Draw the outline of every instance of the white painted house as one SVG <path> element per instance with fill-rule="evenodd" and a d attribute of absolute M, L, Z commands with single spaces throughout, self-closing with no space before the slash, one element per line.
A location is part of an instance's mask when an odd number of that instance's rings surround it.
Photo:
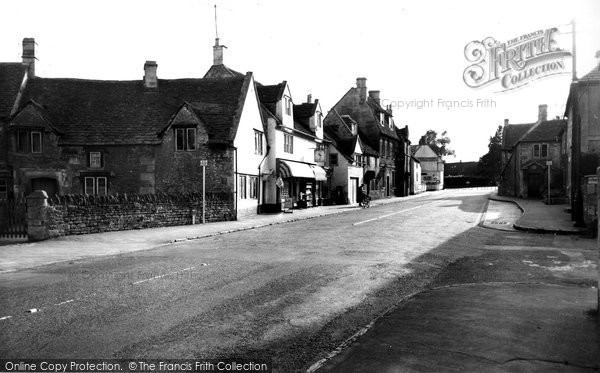
<path fill-rule="evenodd" d="M 411 146 L 412 156 L 419 160 L 421 167 L 421 172 L 422 178 L 426 185 L 426 190 L 442 190 L 444 186 L 444 163 L 440 157 L 433 151 L 429 145 L 414 145 L 416 146 Z"/>

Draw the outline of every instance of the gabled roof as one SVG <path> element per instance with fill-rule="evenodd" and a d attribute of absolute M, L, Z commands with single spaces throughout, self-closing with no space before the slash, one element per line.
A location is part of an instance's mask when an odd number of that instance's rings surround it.
<path fill-rule="evenodd" d="M 523 142 L 529 142 L 552 141 L 558 141 L 557 139 L 561 136 L 562 132 L 566 129 L 566 120 L 557 119 L 555 120 L 545 121 L 537 123 L 518 141 Z"/>
<path fill-rule="evenodd" d="M 310 103 L 303 103 L 298 105 L 294 104 L 294 110 L 293 110 L 295 119 L 296 118 L 307 118 L 311 117 L 315 114 L 316 110 L 319 106 L 318 99 L 314 101 L 316 102 Z"/>
<path fill-rule="evenodd" d="M 20 87 L 27 71 L 27 66 L 21 63 L 0 63 L 0 118 L 5 118 L 9 117 L 14 106 L 19 92 Z"/>
<path fill-rule="evenodd" d="M 275 85 L 264 85 L 257 83 L 257 87 L 258 95 L 260 102 L 264 104 L 270 104 L 275 103 L 282 99 L 287 84 L 286 80 L 280 83 Z"/>
<path fill-rule="evenodd" d="M 411 145 L 411 155 L 419 159 L 420 160 L 434 160 L 441 161 L 441 159 L 429 145 Z"/>
<path fill-rule="evenodd" d="M 52 123 L 45 108 L 33 100 L 29 100 L 23 107 L 11 120 L 10 126 L 13 127 L 35 127 L 33 128 L 47 127 L 58 135 L 63 135 Z"/>
<path fill-rule="evenodd" d="M 45 109 L 48 119 L 60 132 L 64 133 L 60 140 L 61 144 L 83 145 L 118 144 L 157 144 L 161 142 L 160 135 L 176 113 L 185 102 L 189 103 L 197 115 L 206 122 L 210 142 L 230 142 L 234 139 L 241 110 L 252 76 L 250 72 L 245 77 L 216 79 L 194 79 L 158 80 L 158 88 L 154 90 L 145 89 L 142 81 L 108 81 L 73 79 L 32 78 L 28 82 L 23 101 L 33 100 L 38 103 Z"/>
<path fill-rule="evenodd" d="M 340 116 L 335 109 L 329 110 L 329 112 L 324 121 L 324 132 L 331 140 L 335 147 L 345 156 L 351 158 L 358 142 L 363 153 L 370 155 L 377 156 L 380 154 L 363 141 L 360 140 L 358 135 L 353 135 L 351 131 L 351 124 L 356 123 L 349 115 Z"/>
<path fill-rule="evenodd" d="M 528 124 L 509 124 L 503 127 L 502 144 L 502 148 L 506 150 L 511 149 L 516 145 L 520 138 L 530 130 L 536 123 L 530 123 Z"/>
<path fill-rule="evenodd" d="M 246 75 L 230 68 L 223 64 L 219 65 L 212 65 L 206 73 L 203 78 L 238 78 L 243 77 Z"/>

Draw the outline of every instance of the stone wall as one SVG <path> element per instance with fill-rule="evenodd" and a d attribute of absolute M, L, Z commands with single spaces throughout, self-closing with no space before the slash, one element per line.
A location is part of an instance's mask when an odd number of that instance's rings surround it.
<path fill-rule="evenodd" d="M 28 197 L 28 221 L 30 229 L 29 240 L 40 240 L 60 236 L 137 229 L 182 225 L 197 224 L 202 223 L 202 195 L 197 193 L 97 196 L 75 195 L 56 196 L 48 199 L 44 191 L 37 191 Z M 222 193 L 211 193 L 207 195 L 205 222 L 227 221 L 235 218 L 232 196 Z"/>

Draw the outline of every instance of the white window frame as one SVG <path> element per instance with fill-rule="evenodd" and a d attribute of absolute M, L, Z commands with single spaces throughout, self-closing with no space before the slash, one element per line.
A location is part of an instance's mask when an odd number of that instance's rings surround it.
<path fill-rule="evenodd" d="M 247 199 L 247 176 L 244 175 L 240 175 L 239 178 L 239 193 L 240 199 Z"/>
<path fill-rule="evenodd" d="M 286 96 L 284 96 L 285 111 L 287 115 L 291 116 L 292 114 L 292 102 L 290 97 Z"/>
<path fill-rule="evenodd" d="M 43 139 L 42 132 L 38 131 L 31 131 L 30 137 L 31 143 L 31 153 L 33 153 L 38 154 L 43 152 Z M 34 143 L 35 145 L 34 139 L 34 135 L 37 135 L 39 138 L 39 149 L 37 152 L 34 148 Z"/>
<path fill-rule="evenodd" d="M 293 154 L 293 139 L 294 139 L 293 135 L 289 134 L 284 134 L 284 152 L 291 154 Z"/>
<path fill-rule="evenodd" d="M 97 177 L 89 176 L 85 176 L 84 179 L 84 193 L 88 195 L 106 195 L 108 186 L 107 177 L 101 176 Z M 91 188 L 91 194 L 87 192 Z"/>
<path fill-rule="evenodd" d="M 255 148 L 254 150 L 255 154 L 260 155 L 264 154 L 263 153 L 263 135 L 262 131 L 254 130 L 254 144 Z"/>
<path fill-rule="evenodd" d="M 102 153 L 98 151 L 90 151 L 89 154 L 89 167 L 92 168 L 102 168 Z"/>
<path fill-rule="evenodd" d="M 196 127 L 182 127 L 180 128 L 175 128 L 174 134 L 175 136 L 174 140 L 175 146 L 175 151 L 195 151 L 197 148 Z M 180 148 L 178 143 L 179 133 L 182 135 L 182 148 Z M 193 141 L 190 145 L 190 137 L 193 137 Z"/>

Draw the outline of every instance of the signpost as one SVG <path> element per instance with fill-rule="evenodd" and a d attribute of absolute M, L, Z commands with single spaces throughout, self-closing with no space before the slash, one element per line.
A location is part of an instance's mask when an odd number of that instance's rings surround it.
<path fill-rule="evenodd" d="M 205 171 L 207 164 L 207 160 L 200 160 L 200 164 L 202 167 L 203 172 L 202 183 L 203 184 L 202 191 L 202 224 L 205 224 L 205 215 L 206 203 L 205 182 Z"/>
<path fill-rule="evenodd" d="M 551 172 L 551 168 L 552 162 L 553 161 L 549 160 L 545 162 L 548 167 L 548 177 L 547 184 L 548 182 L 547 193 L 547 204 L 549 204 L 551 203 L 550 198 L 550 190 Z"/>

